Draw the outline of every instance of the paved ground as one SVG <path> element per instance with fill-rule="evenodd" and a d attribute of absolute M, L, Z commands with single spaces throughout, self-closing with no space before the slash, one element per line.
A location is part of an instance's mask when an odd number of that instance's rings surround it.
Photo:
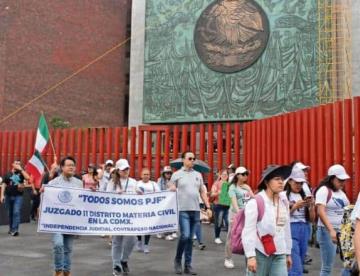
<path fill-rule="evenodd" d="M 21 224 L 21 233 L 19 237 L 10 237 L 7 233 L 7 227 L 0 227 L 0 276 L 20 276 L 24 275 L 35 276 L 47 276 L 52 275 L 52 257 L 50 236 L 46 234 L 40 234 L 36 233 L 36 224 Z M 110 248 L 104 239 L 97 237 L 82 237 L 75 241 L 73 264 L 73 276 L 110 276 L 112 272 L 111 263 L 111 255 Z M 175 275 L 172 271 L 172 264 L 175 250 L 176 242 L 160 240 L 154 237 L 151 241 L 151 254 L 145 255 L 144 253 L 134 252 L 130 261 L 131 275 L 142 276 L 160 276 Z M 218 276 L 235 276 L 244 275 L 244 260 L 242 256 L 235 256 L 236 269 L 230 270 L 223 268 L 223 256 L 224 246 L 214 244 L 212 240 L 213 230 L 209 225 L 204 225 L 203 230 L 207 247 L 204 251 L 194 250 L 194 265 L 199 275 Z M 314 260 L 312 265 L 308 267 L 311 273 L 306 275 L 312 276 L 319 275 L 319 249 L 311 248 L 310 253 Z M 338 259 L 334 270 L 333 275 L 340 275 L 341 264 Z"/>

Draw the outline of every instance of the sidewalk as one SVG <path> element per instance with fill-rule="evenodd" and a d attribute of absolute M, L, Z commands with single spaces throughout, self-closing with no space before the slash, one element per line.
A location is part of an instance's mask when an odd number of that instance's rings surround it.
<path fill-rule="evenodd" d="M 0 226 L 0 276 L 20 276 L 25 275 L 48 276 L 52 275 L 52 262 L 51 239 L 49 234 L 40 234 L 36 232 L 36 224 L 21 224 L 20 237 L 12 237 L 7 234 L 8 230 L 6 226 Z M 72 272 L 73 276 L 112 276 L 111 252 L 110 247 L 105 239 L 98 237 L 82 237 L 79 239 L 75 240 L 74 247 L 73 270 Z M 176 241 L 170 241 L 160 240 L 153 236 L 150 242 L 150 254 L 139 253 L 134 251 L 129 264 L 131 271 L 130 275 L 143 276 L 169 276 L 174 275 L 172 266 L 175 253 Z M 234 270 L 225 269 L 223 265 L 224 245 L 215 245 L 212 239 L 213 233 L 213 228 L 208 225 L 203 225 L 203 233 L 207 247 L 204 251 L 200 251 L 194 248 L 193 259 L 193 265 L 199 275 L 210 276 L 235 276 L 244 275 L 245 260 L 243 256 L 235 256 L 234 260 L 236 267 Z M 313 264 L 308 267 L 310 273 L 304 275 L 319 275 L 320 260 L 319 249 L 311 248 L 310 253 L 313 259 Z M 341 263 L 337 257 L 336 267 L 333 272 L 333 275 L 340 275 Z M 225 235 L 222 231 L 221 236 L 224 241 Z"/>

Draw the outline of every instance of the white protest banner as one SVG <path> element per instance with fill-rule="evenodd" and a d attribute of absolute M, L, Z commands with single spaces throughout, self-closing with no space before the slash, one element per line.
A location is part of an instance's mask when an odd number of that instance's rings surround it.
<path fill-rule="evenodd" d="M 84 235 L 142 235 L 177 231 L 178 225 L 178 214 L 177 197 L 175 192 L 167 191 L 142 195 L 132 194 L 121 194 L 101 192 L 94 192 L 87 190 L 70 188 L 46 187 L 42 198 L 40 210 L 40 217 L 38 225 L 38 232 L 57 233 Z"/>

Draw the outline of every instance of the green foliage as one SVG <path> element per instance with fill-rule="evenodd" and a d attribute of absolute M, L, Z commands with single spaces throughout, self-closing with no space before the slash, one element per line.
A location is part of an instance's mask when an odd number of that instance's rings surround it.
<path fill-rule="evenodd" d="M 65 128 L 69 128 L 71 126 L 69 121 L 67 121 L 60 117 L 55 116 L 50 119 L 50 123 L 51 127 L 55 129 L 59 128 L 63 129 Z"/>

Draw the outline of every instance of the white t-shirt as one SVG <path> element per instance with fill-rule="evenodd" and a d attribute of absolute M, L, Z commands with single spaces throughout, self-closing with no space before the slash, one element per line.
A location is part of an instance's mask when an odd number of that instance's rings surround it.
<path fill-rule="evenodd" d="M 349 201 L 346 195 L 342 190 L 332 191 L 331 189 L 332 195 L 329 201 L 327 202 L 328 195 L 330 191 L 326 186 L 322 186 L 318 191 L 317 190 L 315 203 L 316 205 L 320 204 L 326 206 L 326 214 L 330 222 L 334 228 L 339 229 L 344 212 L 343 208 L 349 205 Z M 318 222 L 318 226 L 325 226 L 319 218 Z"/>
<path fill-rule="evenodd" d="M 159 192 L 160 190 L 158 184 L 153 181 L 149 181 L 146 183 L 145 183 L 141 180 L 140 179 L 137 183 L 137 187 L 136 190 L 140 190 L 144 193 L 148 193 Z"/>
<path fill-rule="evenodd" d="M 305 217 L 306 212 L 306 208 L 304 207 L 297 209 L 290 215 L 290 221 L 291 223 L 296 222 L 306 222 L 306 215 Z M 295 204 L 297 201 L 302 200 L 301 194 L 297 193 L 290 192 L 289 196 L 289 200 L 290 204 L 291 205 Z"/>
<path fill-rule="evenodd" d="M 126 193 L 131 194 L 136 193 L 136 189 L 137 183 L 135 179 L 128 177 L 130 178 L 123 179 L 121 178 L 120 180 L 123 192 Z M 110 180 L 107 185 L 106 190 L 106 192 L 119 192 L 120 190 L 120 188 L 117 184 L 116 188 L 112 180 Z"/>
<path fill-rule="evenodd" d="M 355 206 L 351 214 L 351 219 L 354 223 L 356 220 L 356 219 L 360 219 L 360 194 L 359 192 Z"/>

